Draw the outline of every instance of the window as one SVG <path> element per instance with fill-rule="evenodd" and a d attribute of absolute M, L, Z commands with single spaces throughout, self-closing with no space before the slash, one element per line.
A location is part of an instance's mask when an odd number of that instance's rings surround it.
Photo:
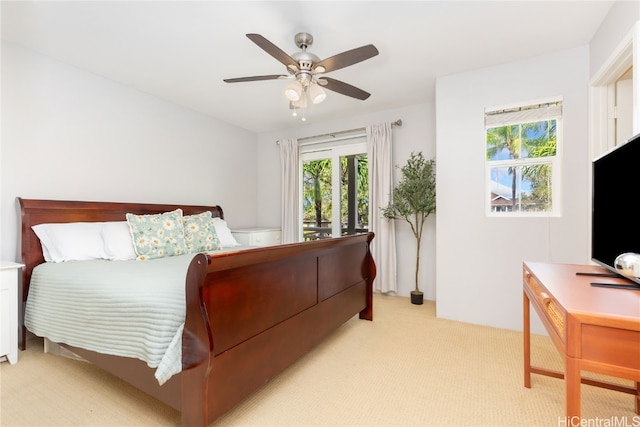
<path fill-rule="evenodd" d="M 343 142 L 339 145 L 328 145 L 317 144 L 301 147 L 302 186 L 302 218 L 303 240 L 313 240 L 368 231 L 368 164 L 366 152 L 366 145 L 361 138 L 355 138 L 349 142 Z"/>
<path fill-rule="evenodd" d="M 548 214 L 559 215 L 559 160 L 558 156 L 562 131 L 562 105 L 561 100 L 530 105 L 498 109 L 486 109 L 485 114 L 486 144 L 486 183 L 487 211 L 490 216 L 525 214 L 529 215 Z"/>

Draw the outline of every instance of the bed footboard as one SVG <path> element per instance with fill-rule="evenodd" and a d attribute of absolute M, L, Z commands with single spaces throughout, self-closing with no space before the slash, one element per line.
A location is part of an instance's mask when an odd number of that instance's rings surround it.
<path fill-rule="evenodd" d="M 269 247 L 238 252 L 196 256 L 191 264 L 187 278 L 187 314 L 183 337 L 182 420 L 184 426 L 207 425 L 234 406 L 310 350 L 334 330 L 358 313 L 361 319 L 372 320 L 372 283 L 376 273 L 369 247 L 374 233 Z"/>

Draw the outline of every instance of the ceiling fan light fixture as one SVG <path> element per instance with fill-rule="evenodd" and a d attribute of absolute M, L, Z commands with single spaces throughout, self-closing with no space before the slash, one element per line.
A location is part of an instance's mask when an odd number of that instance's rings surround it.
<path fill-rule="evenodd" d="M 291 101 L 291 105 L 295 108 L 301 109 L 305 109 L 307 106 L 307 96 L 306 98 L 304 91 L 302 95 L 302 96 L 299 100 L 295 101 Z"/>
<path fill-rule="evenodd" d="M 303 94 L 303 90 L 302 86 L 299 81 L 295 80 L 288 85 L 285 90 L 285 95 L 289 100 L 294 102 L 300 100 Z"/>
<path fill-rule="evenodd" d="M 322 102 L 326 99 L 326 92 L 323 88 L 316 84 L 311 84 L 309 88 L 309 96 L 313 104 L 318 104 Z"/>

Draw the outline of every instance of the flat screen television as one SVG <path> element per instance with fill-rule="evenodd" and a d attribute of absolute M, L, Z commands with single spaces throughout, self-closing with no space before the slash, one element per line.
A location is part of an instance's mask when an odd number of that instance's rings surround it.
<path fill-rule="evenodd" d="M 592 162 L 592 182 L 591 257 L 594 262 L 616 273 L 614 260 L 621 254 L 627 252 L 640 253 L 640 210 L 636 207 L 640 199 L 640 134 L 630 138 L 627 142 L 616 147 Z M 640 285 L 640 279 L 629 278 Z"/>

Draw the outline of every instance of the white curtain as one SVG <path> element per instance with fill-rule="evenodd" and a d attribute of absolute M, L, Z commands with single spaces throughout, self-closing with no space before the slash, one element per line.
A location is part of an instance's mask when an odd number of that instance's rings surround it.
<path fill-rule="evenodd" d="M 366 126 L 367 144 L 367 153 L 369 164 L 369 189 L 370 193 L 369 212 L 369 230 L 374 232 L 375 236 L 371 244 L 371 252 L 376 264 L 377 274 L 374 283 L 374 290 L 381 293 L 397 292 L 396 257 L 395 229 L 393 220 L 388 220 L 381 215 L 381 208 L 388 206 L 393 189 L 392 133 L 391 122 Z"/>
<path fill-rule="evenodd" d="M 280 149 L 281 167 L 282 210 L 281 222 L 282 234 L 282 243 L 289 243 L 298 242 L 300 238 L 299 192 L 299 152 L 297 138 L 279 140 L 278 143 Z"/>

